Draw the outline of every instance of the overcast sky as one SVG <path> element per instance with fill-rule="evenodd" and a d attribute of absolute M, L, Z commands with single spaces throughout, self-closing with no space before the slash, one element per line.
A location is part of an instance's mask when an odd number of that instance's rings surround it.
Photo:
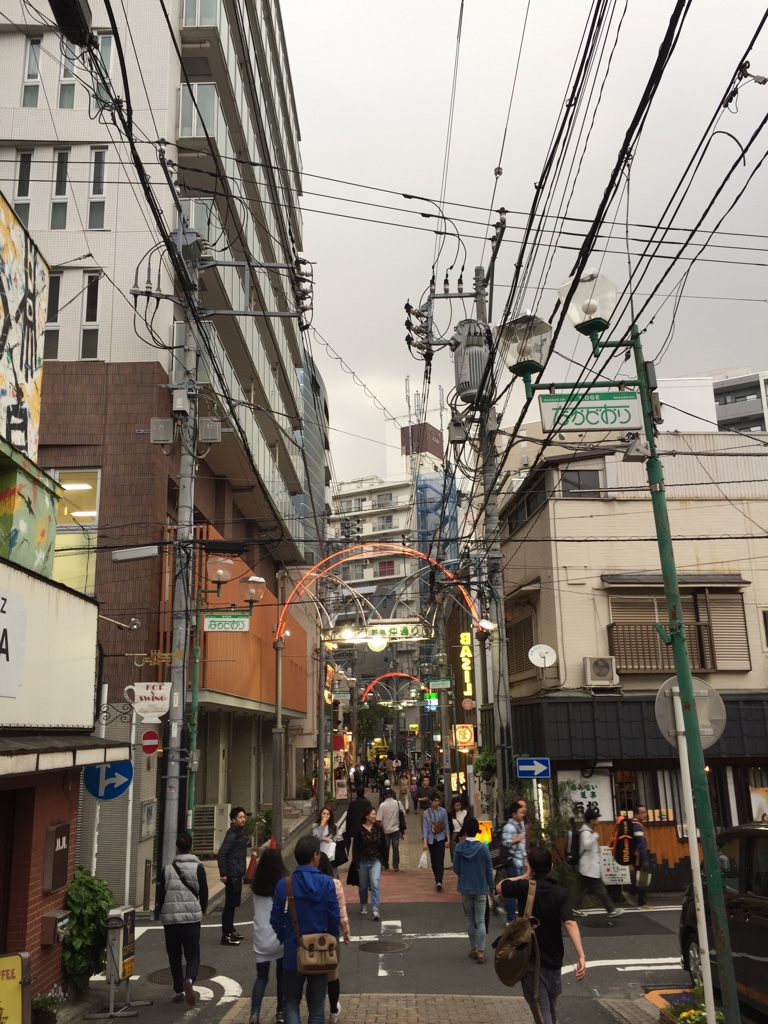
<path fill-rule="evenodd" d="M 283 0 L 282 9 L 301 129 L 304 172 L 304 253 L 316 263 L 314 325 L 325 340 L 401 423 L 406 423 L 405 380 L 409 376 L 411 395 L 422 390 L 423 363 L 412 360 L 405 345 L 404 302 L 419 300 L 428 285 L 435 246 L 435 220 L 420 216 L 436 209 L 427 202 L 403 199 L 401 193 L 436 199 L 440 197 L 460 7 L 459 0 Z M 470 289 L 474 265 L 489 256 L 483 241 L 498 163 L 503 167 L 493 206 L 511 210 L 497 269 L 493 320 L 497 320 L 506 301 L 525 215 L 531 204 L 592 4 L 580 0 L 467 0 L 464 7 L 445 208 L 456 223 L 467 249 L 464 287 Z M 657 222 L 765 11 L 763 0 L 694 0 L 678 45 L 659 88 L 632 163 L 627 230 L 626 191 L 608 216 L 616 222 L 611 239 L 603 237 L 594 263 L 623 289 L 628 279 L 627 233 L 632 263 Z M 714 239 L 691 270 L 675 318 L 674 334 L 659 367 L 659 376 L 683 375 L 736 366 L 767 369 L 768 164 L 766 160 Z M 603 76 L 625 4 L 619 0 L 607 35 L 587 120 L 588 128 L 601 86 L 602 95 L 579 174 L 567 164 L 557 198 L 574 193 L 550 267 L 541 248 L 532 280 L 544 286 L 521 297 L 521 305 L 549 319 L 560 283 L 568 276 L 652 67 L 674 5 L 673 0 L 629 0 L 608 76 Z M 338 481 L 368 474 L 395 475 L 399 472 L 399 434 L 316 337 L 312 350 L 329 392 L 332 452 Z M 733 112 L 724 110 L 698 173 L 674 224 L 692 228 L 733 162 L 768 112 L 768 87 L 751 82 L 741 89 Z M 671 328 L 674 301 L 661 302 L 678 284 L 691 262 L 679 262 L 639 320 L 648 358 L 658 355 Z M 759 137 L 703 225 L 712 228 L 768 149 L 768 129 Z M 435 354 L 428 420 L 438 425 L 438 385 L 453 387 L 453 364 L 448 351 Z M 653 291 L 671 261 L 658 258 L 637 288 L 636 307 Z M 470 304 L 441 302 L 438 324 L 443 331 L 473 312 Z M 768 28 L 750 53 L 751 72 L 768 76 Z M 585 341 L 566 325 L 557 346 L 562 353 L 586 357 Z M 456 238 L 448 238 L 437 262 L 438 290 L 457 253 Z M 526 14 L 527 20 L 503 156 L 499 159 Z M 552 380 L 575 375 L 576 368 L 561 360 L 551 362 Z M 512 424 L 515 399 L 503 415 L 505 425 Z M 450 276 L 453 291 L 463 253 Z M 678 245 L 666 244 L 664 254 L 677 253 Z"/>

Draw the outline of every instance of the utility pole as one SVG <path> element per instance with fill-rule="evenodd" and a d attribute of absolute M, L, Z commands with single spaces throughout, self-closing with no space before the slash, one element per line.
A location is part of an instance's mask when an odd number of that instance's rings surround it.
<path fill-rule="evenodd" d="M 278 849 L 282 849 L 283 833 L 284 767 L 285 761 L 285 740 L 283 722 L 283 701 L 282 697 L 283 687 L 282 673 L 285 642 L 282 635 L 272 643 L 275 651 L 275 725 L 273 729 L 272 798 L 272 834 Z M 283 569 L 277 571 L 277 621 L 280 621 L 283 599 Z"/>
<path fill-rule="evenodd" d="M 172 619 L 172 638 L 171 693 L 168 726 L 163 835 L 161 865 L 170 864 L 175 856 L 176 839 L 178 835 L 183 734 L 185 713 L 185 691 L 192 574 L 192 545 L 194 530 L 194 490 L 196 466 L 195 450 L 197 426 L 197 342 L 192 323 L 192 308 L 186 308 L 187 321 L 183 354 L 183 387 L 173 390 L 173 406 L 182 440 L 179 468 L 178 514 L 173 562 Z M 199 267 L 196 253 L 187 263 L 190 284 L 196 302 L 199 284 Z"/>
<path fill-rule="evenodd" d="M 319 669 L 319 681 L 317 701 L 317 723 L 318 733 L 317 754 L 318 758 L 317 789 L 318 810 L 325 805 L 325 749 L 326 727 L 325 695 L 326 689 L 325 668 L 326 664 L 325 649 L 321 642 L 320 648 Z M 333 766 L 331 756 L 331 778 Z"/>

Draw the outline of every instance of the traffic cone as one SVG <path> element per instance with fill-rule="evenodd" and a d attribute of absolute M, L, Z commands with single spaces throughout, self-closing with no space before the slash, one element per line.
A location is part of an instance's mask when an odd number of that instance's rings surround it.
<path fill-rule="evenodd" d="M 277 849 L 277 844 L 274 835 L 272 835 L 270 841 L 269 848 L 272 849 Z"/>

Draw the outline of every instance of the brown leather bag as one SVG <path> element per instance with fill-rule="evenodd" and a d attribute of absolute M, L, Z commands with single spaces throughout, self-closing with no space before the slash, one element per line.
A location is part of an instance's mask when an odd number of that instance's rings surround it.
<path fill-rule="evenodd" d="M 298 924 L 292 888 L 292 880 L 289 876 L 286 880 L 286 887 L 289 909 L 297 941 L 297 969 L 301 974 L 310 975 L 333 972 L 339 965 L 338 954 L 338 940 L 332 935 L 328 933 L 312 933 L 301 935 Z"/>

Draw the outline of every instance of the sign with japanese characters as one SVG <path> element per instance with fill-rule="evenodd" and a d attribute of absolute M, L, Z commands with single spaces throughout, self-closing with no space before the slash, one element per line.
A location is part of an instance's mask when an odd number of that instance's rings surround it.
<path fill-rule="evenodd" d="M 602 882 L 607 885 L 627 885 L 631 883 L 629 866 L 618 864 L 614 858 L 611 849 L 605 846 L 600 846 L 600 865 Z"/>
<path fill-rule="evenodd" d="M 321 635 L 322 642 L 349 643 L 364 643 L 368 640 L 381 638 L 397 642 L 427 640 L 433 637 L 433 628 L 419 619 L 376 619 L 364 625 L 345 625 L 322 630 Z"/>
<path fill-rule="evenodd" d="M 539 395 L 542 428 L 546 431 L 582 432 L 587 431 L 622 431 L 643 429 L 642 407 L 639 393 L 632 391 L 602 391 Z"/>

